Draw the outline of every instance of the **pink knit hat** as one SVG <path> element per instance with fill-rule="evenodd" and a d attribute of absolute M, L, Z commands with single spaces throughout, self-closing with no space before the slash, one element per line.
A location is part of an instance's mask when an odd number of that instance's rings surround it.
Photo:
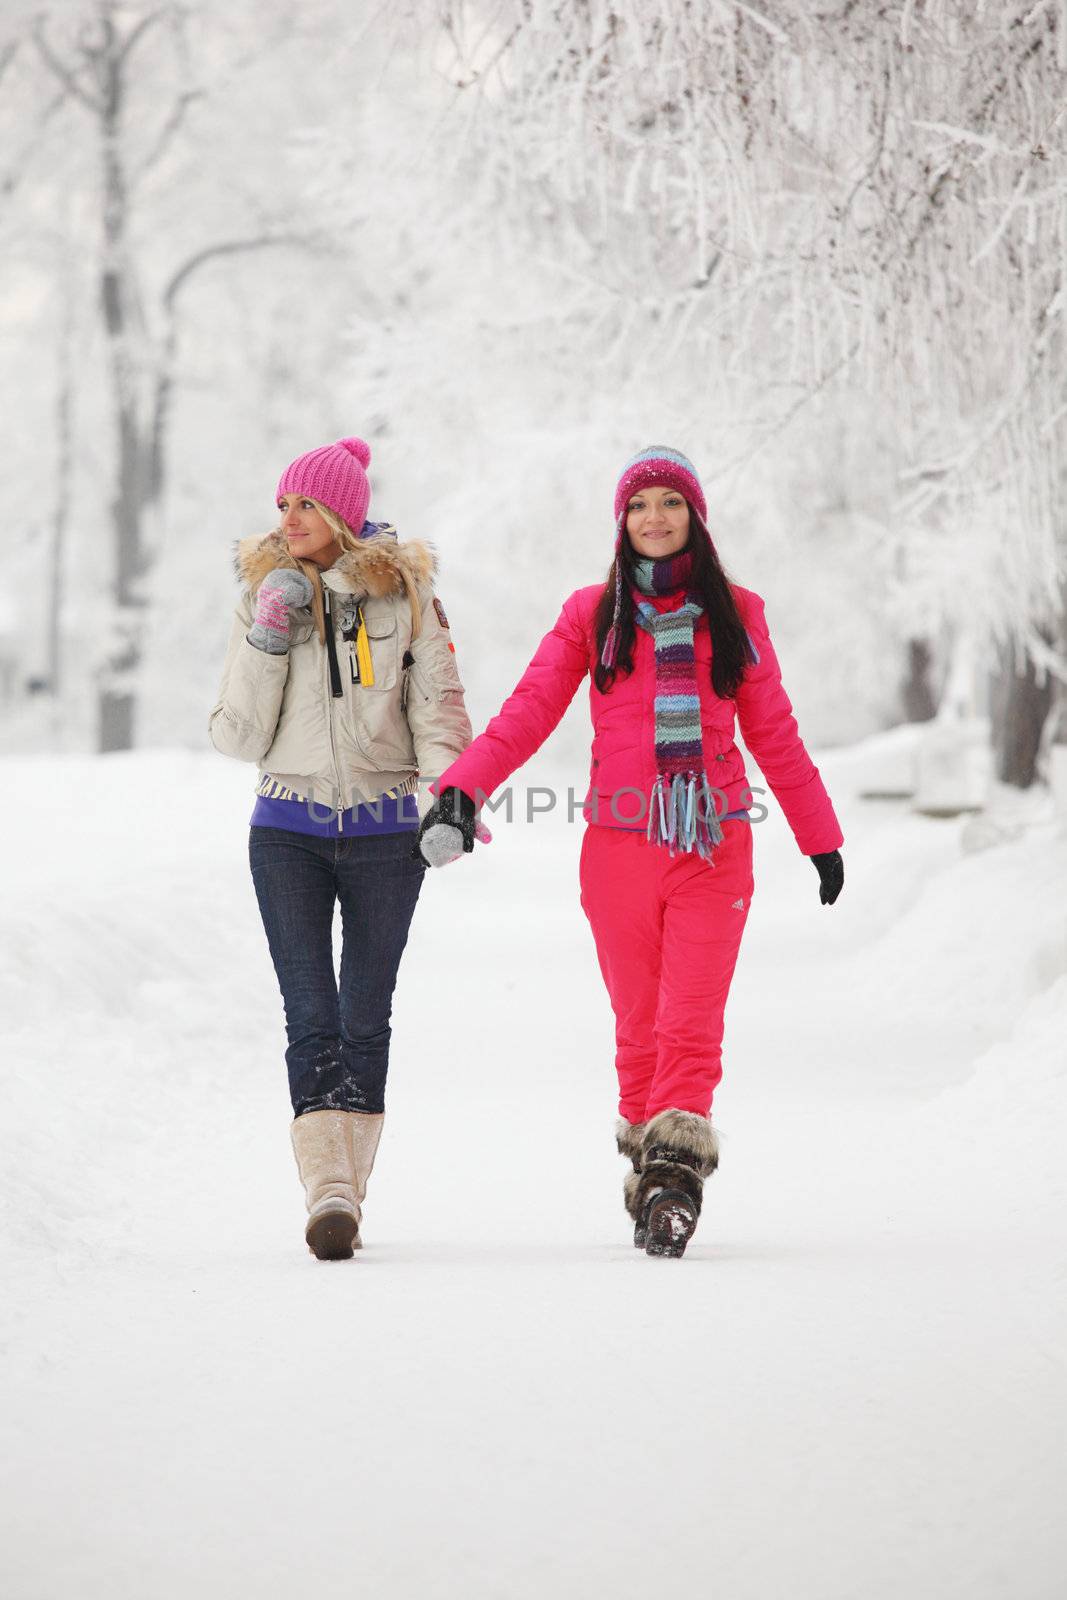
<path fill-rule="evenodd" d="M 315 500 L 340 516 L 357 536 L 365 523 L 370 499 L 370 486 L 365 470 L 371 459 L 370 446 L 363 439 L 351 437 L 311 451 L 294 460 L 286 469 L 279 481 L 276 498 L 286 494 L 302 495 Z"/>
<path fill-rule="evenodd" d="M 619 479 L 615 494 L 614 509 L 617 525 L 630 498 L 639 490 L 653 485 L 669 487 L 678 490 L 697 512 L 701 522 L 706 526 L 707 512 L 705 497 L 693 464 L 680 452 L 666 446 L 655 446 L 641 451 L 627 463 Z"/>

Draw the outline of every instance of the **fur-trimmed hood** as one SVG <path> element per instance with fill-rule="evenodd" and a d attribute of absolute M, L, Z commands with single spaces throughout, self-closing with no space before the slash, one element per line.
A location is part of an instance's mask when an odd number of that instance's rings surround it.
<path fill-rule="evenodd" d="M 380 524 L 376 533 L 362 541 L 356 549 L 344 551 L 332 567 L 324 570 L 323 579 L 331 589 L 378 598 L 409 593 L 434 580 L 438 565 L 435 551 L 428 542 L 419 540 L 399 542 L 391 525 Z M 235 577 L 253 593 L 270 571 L 280 566 L 292 566 L 285 535 L 276 530 L 264 536 L 256 535 L 236 541 L 234 555 Z"/>

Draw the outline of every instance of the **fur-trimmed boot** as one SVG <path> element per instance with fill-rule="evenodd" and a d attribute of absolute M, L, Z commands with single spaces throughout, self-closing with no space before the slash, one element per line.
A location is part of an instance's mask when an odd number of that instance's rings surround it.
<path fill-rule="evenodd" d="M 383 1116 L 328 1109 L 305 1113 L 294 1120 L 291 1132 L 293 1148 L 306 1196 L 308 1215 L 305 1237 L 309 1248 L 319 1260 L 348 1259 L 360 1245 L 359 1230 L 361 1209 L 381 1133 Z"/>
<path fill-rule="evenodd" d="M 624 1202 L 627 1212 L 634 1221 L 634 1246 L 644 1250 L 646 1241 L 644 1229 L 635 1204 L 635 1198 L 641 1166 L 641 1146 L 645 1123 L 633 1124 L 620 1116 L 617 1120 L 615 1130 L 617 1147 L 620 1154 L 632 1162 L 632 1171 L 626 1174 L 624 1182 Z"/>
<path fill-rule="evenodd" d="M 636 1220 L 635 1243 L 643 1232 L 643 1247 L 648 1255 L 681 1257 L 696 1227 L 701 1210 L 704 1181 L 718 1165 L 718 1140 L 709 1118 L 681 1110 L 666 1109 L 645 1123 L 641 1140 L 640 1165 L 632 1189 L 632 1213 Z"/>

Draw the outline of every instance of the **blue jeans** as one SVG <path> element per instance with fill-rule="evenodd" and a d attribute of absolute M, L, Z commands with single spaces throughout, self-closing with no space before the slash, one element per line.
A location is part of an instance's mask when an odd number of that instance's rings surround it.
<path fill-rule="evenodd" d="M 286 1056 L 294 1115 L 329 1108 L 369 1113 L 382 1113 L 388 1067 L 392 997 L 414 910 L 422 885 L 426 864 L 412 858 L 413 831 L 328 840 L 272 827 L 252 826 L 249 838 L 249 859 L 254 886 L 283 1000 L 288 1044 Z M 332 931 L 336 900 L 340 901 L 343 934 L 339 990 L 334 970 Z"/>

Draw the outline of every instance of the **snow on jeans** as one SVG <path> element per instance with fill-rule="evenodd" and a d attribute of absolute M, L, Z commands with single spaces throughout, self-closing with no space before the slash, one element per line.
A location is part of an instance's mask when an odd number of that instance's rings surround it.
<path fill-rule="evenodd" d="M 295 1116 L 325 1107 L 376 1114 L 383 1111 L 391 1032 L 390 1018 L 396 978 L 426 868 L 412 857 L 411 831 L 328 840 L 277 828 L 254 826 L 250 829 L 249 855 L 252 878 L 284 1004 L 290 1093 Z M 342 942 L 339 988 L 334 969 L 332 930 L 336 900 L 341 906 Z"/>
<path fill-rule="evenodd" d="M 669 1107 L 707 1115 L 722 1074 L 721 1055 L 725 1006 L 753 893 L 751 823 L 727 819 L 711 862 L 649 843 L 642 832 L 588 825 L 580 858 L 581 905 L 592 927 L 598 958 L 616 1019 L 616 1064 L 620 1088 L 619 1112 L 628 1122 L 639 1123 Z"/>

